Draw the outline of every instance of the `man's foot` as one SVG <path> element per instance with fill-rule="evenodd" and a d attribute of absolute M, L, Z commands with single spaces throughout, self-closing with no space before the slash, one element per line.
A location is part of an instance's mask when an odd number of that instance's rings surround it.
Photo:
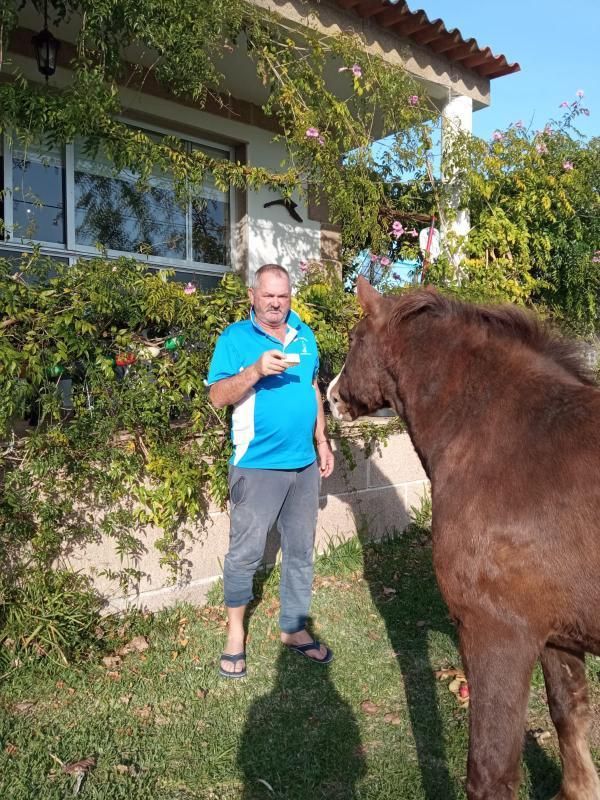
<path fill-rule="evenodd" d="M 284 645 L 293 649 L 298 647 L 297 651 L 309 658 L 315 661 L 323 663 L 329 663 L 333 657 L 331 650 L 324 645 L 316 641 L 306 630 L 304 630 L 291 634 L 281 632 L 281 640 Z"/>
<path fill-rule="evenodd" d="M 235 637 L 228 637 L 220 662 L 220 673 L 246 673 L 246 662 L 244 650 L 244 643 L 243 638 Z M 230 658 L 223 658 L 227 656 Z"/>

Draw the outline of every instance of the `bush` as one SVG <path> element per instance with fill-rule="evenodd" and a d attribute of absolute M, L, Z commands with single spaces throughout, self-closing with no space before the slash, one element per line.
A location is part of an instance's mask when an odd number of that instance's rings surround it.
<path fill-rule="evenodd" d="M 181 570 L 179 555 L 182 537 L 207 516 L 209 499 L 224 505 L 227 491 L 227 463 L 231 452 L 226 411 L 215 409 L 208 400 L 204 380 L 217 336 L 225 326 L 248 315 L 246 286 L 233 274 L 225 275 L 216 291 L 209 293 L 174 281 L 169 271 L 151 272 L 135 260 L 97 258 L 66 266 L 35 254 L 24 256 L 17 269 L 8 260 L 0 260 L 0 403 L 0 623 L 6 628 L 3 635 L 34 652 L 52 651 L 60 657 L 80 646 L 98 609 L 92 589 L 81 577 L 69 584 L 69 554 L 86 543 L 110 539 L 124 566 L 108 577 L 119 580 L 123 590 L 134 591 L 143 574 L 143 547 L 139 535 L 143 526 L 151 523 L 163 531 L 157 543 L 163 564 L 176 576 Z M 356 316 L 356 302 L 332 273 L 314 264 L 293 301 L 299 313 L 316 330 L 326 379 L 342 366 L 348 331 Z"/>

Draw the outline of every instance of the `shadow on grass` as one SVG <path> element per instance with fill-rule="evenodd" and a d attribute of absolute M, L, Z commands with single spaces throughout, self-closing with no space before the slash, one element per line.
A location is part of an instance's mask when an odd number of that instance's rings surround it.
<path fill-rule="evenodd" d="M 531 787 L 530 800 L 547 800 L 554 797 L 559 790 L 562 777 L 561 769 L 556 761 L 550 757 L 534 739 L 527 737 L 525 741 L 523 755 Z"/>
<path fill-rule="evenodd" d="M 310 798 L 328 798 L 332 800 L 351 800 L 356 797 L 356 784 L 366 771 L 357 723 L 349 705 L 340 697 L 331 680 L 328 666 L 315 665 L 299 655 L 283 650 L 278 658 L 276 680 L 272 690 L 254 702 L 249 710 L 238 756 L 238 765 L 244 776 L 243 800 L 264 800 L 278 798 L 289 800 L 306 800 Z"/>

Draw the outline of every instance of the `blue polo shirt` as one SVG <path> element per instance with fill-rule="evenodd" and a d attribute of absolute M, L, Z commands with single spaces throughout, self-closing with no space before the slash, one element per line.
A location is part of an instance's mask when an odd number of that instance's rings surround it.
<path fill-rule="evenodd" d="M 233 407 L 231 436 L 235 448 L 231 463 L 240 467 L 267 469 L 299 469 L 312 463 L 316 457 L 313 441 L 317 412 L 317 403 L 313 382 L 317 376 L 319 361 L 315 337 L 310 328 L 291 310 L 288 316 L 285 343 L 267 333 L 257 323 L 252 309 L 249 319 L 229 325 L 218 339 L 208 373 L 208 385 L 233 376 L 254 363 L 265 351 L 276 349 L 284 353 L 297 353 L 300 357 L 300 363 L 287 368 L 283 374 L 264 377 Z"/>

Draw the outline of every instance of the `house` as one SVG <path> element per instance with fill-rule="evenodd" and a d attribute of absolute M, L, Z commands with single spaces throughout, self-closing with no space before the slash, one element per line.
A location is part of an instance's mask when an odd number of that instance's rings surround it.
<path fill-rule="evenodd" d="M 302 260 L 339 258 L 340 232 L 329 223 L 326 210 L 309 191 L 306 202 L 297 197 L 297 208 L 282 206 L 278 195 L 271 190 L 225 190 L 206 180 L 198 200 L 179 205 L 169 176 L 155 169 L 144 192 L 137 188 L 137 176 L 127 170 L 118 171 L 104 156 L 91 154 L 80 137 L 62 147 L 22 146 L 7 133 L 2 140 L 4 225 L 0 230 L 0 256 L 15 257 L 37 245 L 54 259 L 68 261 L 96 254 L 100 243 L 109 257 L 133 256 L 156 268 L 173 267 L 177 278 L 210 288 L 230 269 L 249 279 L 262 263 L 279 262 L 295 275 Z M 520 68 L 447 27 L 441 20 L 430 20 L 424 11 L 412 11 L 405 3 L 380 0 L 253 0 L 257 4 L 279 12 L 294 26 L 315 25 L 325 34 L 347 29 L 362 33 L 367 51 L 411 72 L 450 124 L 470 130 L 472 113 L 490 103 L 490 80 Z M 119 90 L 124 122 L 159 137 L 173 133 L 188 151 L 198 148 L 217 157 L 277 171 L 285 154 L 284 144 L 274 139 L 277 124 L 260 109 L 267 96 L 242 42 L 223 59 L 227 101 L 209 100 L 204 107 L 175 97 L 148 75 L 140 88 L 125 80 Z M 357 448 L 356 469 L 348 476 L 341 467 L 323 485 L 318 522 L 317 547 L 353 534 L 366 526 L 373 536 L 408 524 L 408 509 L 418 505 L 428 482 L 406 433 L 391 437 L 385 448 L 366 457 Z M 160 553 L 151 545 L 163 536 L 161 531 L 150 526 L 145 530 L 144 581 L 138 593 L 125 598 L 109 576 L 123 567 L 113 541 L 97 541 L 70 555 L 72 566 L 94 575 L 95 586 L 110 599 L 112 609 L 134 602 L 154 609 L 178 600 L 200 601 L 218 574 L 227 548 L 228 514 L 212 504 L 196 536 L 182 541 L 185 576 L 173 587 L 160 564 Z M 42 82 L 31 41 L 44 22 L 30 0 L 20 12 L 18 27 L 11 34 L 0 80 L 13 80 L 10 69 L 18 67 L 25 76 Z M 50 78 L 48 90 L 69 84 L 68 65 L 76 53 L 77 19 L 50 28 L 60 43 L 56 71 Z M 465 215 L 457 224 L 469 224 Z"/>
<path fill-rule="evenodd" d="M 224 271 L 234 270 L 248 279 L 262 263 L 277 261 L 296 274 L 300 260 L 339 258 L 340 231 L 328 223 L 327 212 L 310 195 L 307 203 L 299 200 L 294 214 L 276 201 L 281 198 L 270 190 L 223 191 L 207 180 L 199 202 L 178 205 L 170 179 L 157 171 L 143 197 L 135 190 L 136 175 L 125 170 L 117 173 L 102 156 L 90 157 L 79 138 L 65 147 L 21 149 L 5 135 L 3 143 L 4 229 L 0 254 L 13 255 L 36 244 L 56 259 L 69 260 L 97 253 L 99 243 L 110 256 L 133 255 L 153 266 L 174 268 L 177 278 L 208 287 L 215 285 Z M 519 67 L 438 20 L 430 20 L 424 10 L 412 10 L 401 0 L 253 0 L 254 4 L 277 12 L 299 28 L 309 23 L 325 34 L 351 30 L 362 34 L 368 52 L 409 70 L 449 122 L 470 131 L 473 112 L 490 104 L 490 80 L 518 71 Z M 222 61 L 228 95 L 225 105 L 210 99 L 204 107 L 176 98 L 150 76 L 140 88 L 120 87 L 124 120 L 157 136 L 172 134 L 180 138 L 188 149 L 200 148 L 212 155 L 277 170 L 284 155 L 284 144 L 272 141 L 277 124 L 260 109 L 267 96 L 242 43 Z M 43 80 L 37 71 L 32 38 L 43 25 L 43 18 L 29 0 L 20 12 L 18 28 L 11 35 L 5 59 L 29 78 Z M 69 78 L 67 66 L 75 54 L 77 23 L 75 17 L 58 26 L 48 25 L 60 44 L 56 70 L 49 82 L 58 87 L 66 84 Z M 457 221 L 460 230 L 469 226 L 467 215 Z M 10 80 L 10 69 L 0 72 L 2 80 Z"/>

